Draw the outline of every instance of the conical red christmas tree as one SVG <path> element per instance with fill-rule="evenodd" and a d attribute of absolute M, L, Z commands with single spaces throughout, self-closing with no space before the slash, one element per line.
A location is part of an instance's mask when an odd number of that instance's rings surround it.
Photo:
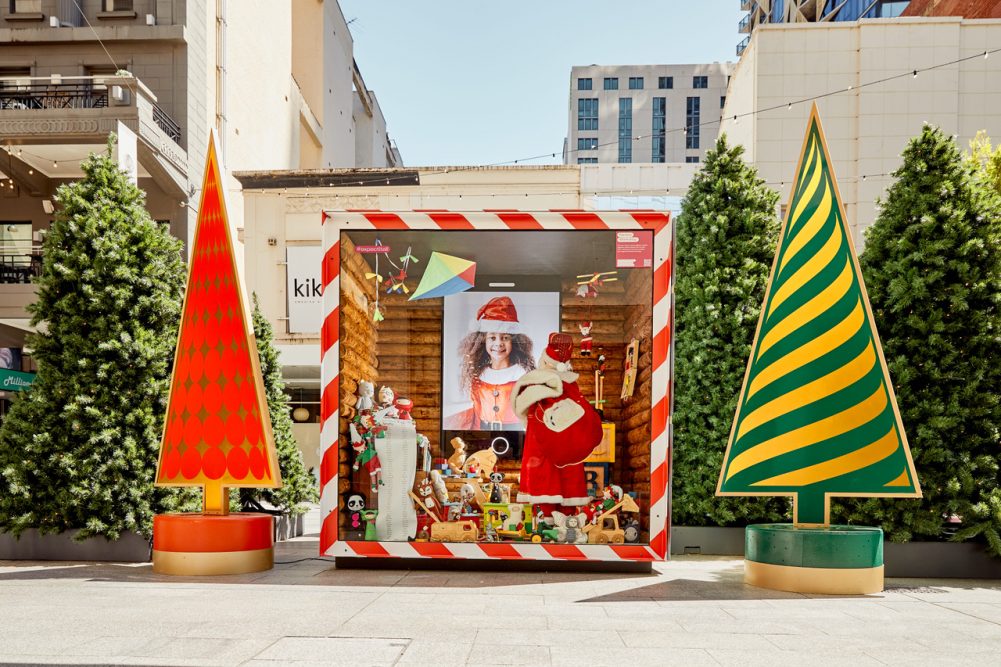
<path fill-rule="evenodd" d="M 228 487 L 277 487 L 282 486 L 255 339 L 245 314 L 245 301 L 235 258 L 214 137 L 209 144 L 175 359 L 166 420 L 155 484 L 163 486 L 204 486 L 204 512 L 225 514 L 228 507 Z"/>

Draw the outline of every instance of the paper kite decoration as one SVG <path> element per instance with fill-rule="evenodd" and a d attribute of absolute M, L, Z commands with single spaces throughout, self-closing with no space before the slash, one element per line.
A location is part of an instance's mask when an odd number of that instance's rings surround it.
<path fill-rule="evenodd" d="M 829 525 L 831 496 L 916 498 L 922 496 L 849 231 L 817 110 L 814 104 L 774 262 L 717 489 L 717 495 L 786 495 L 794 497 L 793 519 L 796 524 Z"/>
<path fill-rule="evenodd" d="M 247 325 L 242 287 L 235 260 L 214 136 L 210 141 L 190 263 L 156 479 L 157 486 L 204 486 L 204 512 L 225 514 L 228 509 L 227 487 L 280 487 L 281 480 L 255 338 Z"/>
<path fill-rule="evenodd" d="M 416 289 L 409 299 L 410 301 L 422 299 L 442 297 L 472 289 L 475 283 L 476 262 L 436 252 L 432 252 L 428 265 Z"/>

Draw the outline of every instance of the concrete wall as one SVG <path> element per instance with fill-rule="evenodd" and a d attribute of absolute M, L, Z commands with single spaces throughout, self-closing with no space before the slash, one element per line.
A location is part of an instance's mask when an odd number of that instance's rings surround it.
<path fill-rule="evenodd" d="M 721 129 L 732 139 L 746 146 L 762 177 L 781 193 L 783 205 L 788 198 L 811 104 L 796 104 L 787 110 L 786 103 L 838 90 L 846 91 L 817 101 L 856 248 L 862 249 L 864 232 L 877 218 L 876 201 L 893 181 L 889 174 L 899 166 L 901 152 L 926 122 L 940 126 L 946 133 L 954 135 L 963 150 L 978 130 L 985 130 L 997 140 L 1001 135 L 1001 58 L 977 59 L 859 89 L 858 85 L 980 53 L 1001 43 L 1001 20 L 965 20 L 957 18 L 916 18 L 839 23 L 766 25 L 757 28 L 732 78 Z M 777 108 L 734 122 L 732 114 L 771 107 Z"/>
<path fill-rule="evenodd" d="M 323 150 L 322 167 L 356 167 L 353 125 L 353 111 L 354 97 L 352 93 L 353 51 L 353 41 L 343 15 L 337 3 L 328 1 L 324 3 L 323 34 L 322 38 L 323 86 L 324 94 L 322 111 L 315 111 L 323 128 Z"/>

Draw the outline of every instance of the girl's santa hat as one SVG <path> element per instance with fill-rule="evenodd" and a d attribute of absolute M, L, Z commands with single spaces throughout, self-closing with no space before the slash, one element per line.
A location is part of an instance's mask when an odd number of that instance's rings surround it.
<path fill-rule="evenodd" d="M 503 296 L 491 299 L 479 309 L 471 328 L 474 332 L 515 334 L 520 333 L 520 326 L 516 309 L 510 297 Z"/>

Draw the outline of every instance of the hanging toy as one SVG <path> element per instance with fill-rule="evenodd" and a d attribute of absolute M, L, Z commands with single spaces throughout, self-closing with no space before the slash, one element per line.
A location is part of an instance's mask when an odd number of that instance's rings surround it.
<path fill-rule="evenodd" d="M 408 276 L 409 263 L 412 261 L 416 263 L 420 261 L 411 254 L 412 247 L 408 246 L 407 250 L 405 255 L 398 258 L 402 266 L 396 265 L 387 255 L 387 259 L 397 272 L 396 274 L 389 274 L 390 284 L 386 291 L 387 294 L 398 293 L 409 294 L 409 290 L 404 283 Z"/>
<path fill-rule="evenodd" d="M 604 379 L 606 367 L 606 359 L 604 354 L 600 354 L 597 359 L 598 366 L 594 372 L 594 378 L 595 396 L 594 407 L 604 421 L 603 406 L 605 402 L 604 395 Z"/>
<path fill-rule="evenodd" d="M 597 296 L 598 292 L 598 288 L 609 282 L 614 282 L 618 280 L 616 271 L 593 273 L 577 275 L 578 282 L 577 295 L 586 298 L 593 298 Z"/>
<path fill-rule="evenodd" d="M 589 320 L 584 322 L 580 322 L 578 326 L 582 336 L 580 344 L 580 357 L 590 357 L 592 353 L 593 338 L 590 333 L 593 327 L 593 322 Z"/>
<path fill-rule="evenodd" d="M 381 253 L 375 253 L 375 272 L 366 272 L 364 275 L 366 280 L 373 280 L 375 284 L 375 300 L 372 318 L 374 323 L 379 323 L 385 319 L 380 309 L 379 304 L 380 286 L 384 280 L 379 269 L 379 259 Z M 376 247 L 384 246 L 378 237 L 375 242 Z"/>

